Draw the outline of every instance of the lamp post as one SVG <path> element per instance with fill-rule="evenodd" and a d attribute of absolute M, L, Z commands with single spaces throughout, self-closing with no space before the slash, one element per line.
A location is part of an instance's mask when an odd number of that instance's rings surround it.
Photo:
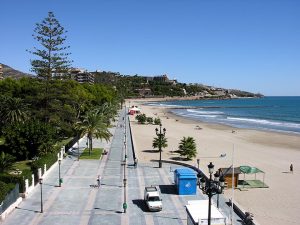
<path fill-rule="evenodd" d="M 126 213 L 127 207 L 126 189 L 126 185 L 127 181 L 126 176 L 126 170 L 127 154 L 127 130 L 126 126 L 127 124 L 126 108 L 126 104 L 125 106 L 125 116 L 123 117 L 124 123 L 124 159 L 121 165 L 123 165 L 123 169 L 124 169 L 123 173 L 123 177 L 124 193 L 124 198 L 123 207 L 124 213 Z"/>
<path fill-rule="evenodd" d="M 43 179 L 41 177 L 39 180 L 40 188 L 41 197 L 40 195 L 41 198 L 40 201 L 41 205 L 41 209 L 40 212 L 43 213 L 43 199 L 42 190 L 42 186 L 43 182 L 42 184 Z"/>
<path fill-rule="evenodd" d="M 162 131 L 162 125 L 160 122 L 160 127 L 158 131 L 158 128 L 155 129 L 157 137 L 158 137 L 159 143 L 158 145 L 160 154 L 159 163 L 159 168 L 162 168 L 161 154 L 162 150 L 162 142 L 164 137 L 165 137 L 166 130 L 167 129 L 163 128 L 163 134 Z"/>
<path fill-rule="evenodd" d="M 125 214 L 126 212 L 127 206 L 126 191 L 126 185 L 127 179 L 124 178 L 123 180 L 124 186 L 124 199 L 123 208 Z"/>
<path fill-rule="evenodd" d="M 200 183 L 201 189 L 204 194 L 208 195 L 209 200 L 208 211 L 208 225 L 211 225 L 211 199 L 213 195 L 220 194 L 223 192 L 224 186 L 224 181 L 225 181 L 223 176 L 220 177 L 220 175 L 218 171 L 214 174 L 214 180 L 212 179 L 212 175 L 214 171 L 214 166 L 211 161 L 209 165 L 208 164 L 209 174 L 209 179 L 205 179 L 204 177 L 201 178 Z"/>
<path fill-rule="evenodd" d="M 59 187 L 61 187 L 61 169 L 60 171 L 61 165 L 61 158 L 58 159 L 59 169 Z"/>
<path fill-rule="evenodd" d="M 198 157 L 197 162 L 197 167 L 199 171 L 199 169 L 200 159 Z"/>

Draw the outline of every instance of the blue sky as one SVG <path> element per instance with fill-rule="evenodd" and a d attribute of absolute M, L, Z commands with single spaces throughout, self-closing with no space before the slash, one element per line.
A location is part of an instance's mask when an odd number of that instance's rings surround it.
<path fill-rule="evenodd" d="M 167 74 L 171 78 L 177 78 L 179 82 L 196 82 L 219 87 L 234 88 L 255 92 L 260 92 L 266 95 L 300 95 L 300 0 L 294 0 L 83 0 L 25 0 L 9 0 L 1 2 L 0 22 L 1 26 L 0 43 L 0 62 L 25 72 L 30 72 L 30 60 L 34 57 L 25 51 L 39 45 L 32 37 L 35 23 L 40 22 L 46 17 L 48 11 L 53 11 L 56 17 L 68 32 L 67 45 L 71 46 L 70 50 L 73 66 L 87 69 L 92 71 L 97 70 L 114 71 L 123 74 L 156 75 Z"/>

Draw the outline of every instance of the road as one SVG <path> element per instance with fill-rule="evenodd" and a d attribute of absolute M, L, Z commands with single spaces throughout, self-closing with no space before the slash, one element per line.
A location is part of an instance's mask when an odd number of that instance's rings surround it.
<path fill-rule="evenodd" d="M 128 121 L 124 117 L 124 109 L 120 114 L 119 120 L 111 130 L 114 135 L 112 139 L 109 143 L 95 139 L 92 145 L 96 148 L 100 147 L 108 150 L 108 154 L 103 156 L 101 160 L 78 160 L 76 155 L 71 155 L 62 160 L 61 167 L 61 175 L 63 182 L 61 187 L 57 187 L 58 181 L 58 165 L 43 180 L 43 213 L 40 213 L 41 205 L 41 194 L 39 185 L 36 186 L 34 190 L 8 217 L 2 224 L 7 225 L 56 225 L 54 224 L 77 225 L 110 224 L 115 225 L 119 224 L 126 225 L 167 225 L 187 224 L 185 206 L 189 200 L 194 200 L 207 199 L 204 195 L 197 190 L 197 195 L 187 196 L 177 195 L 173 183 L 173 172 L 178 166 L 170 164 L 164 163 L 163 168 L 159 168 L 156 162 L 139 164 L 136 168 L 133 166 L 134 162 L 129 130 Z M 148 212 L 145 204 L 143 200 L 143 195 L 144 187 L 150 185 L 156 185 L 160 187 L 163 201 L 163 210 L 160 212 Z M 221 197 L 221 210 L 229 217 L 229 208 L 225 206 L 224 199 Z M 97 175 L 102 176 L 100 189 L 89 185 L 96 185 Z M 80 140 L 79 149 L 81 152 L 86 146 L 86 139 Z M 126 139 L 127 148 L 124 147 L 124 135 L 125 131 L 124 126 L 126 120 Z M 127 206 L 126 213 L 124 213 L 123 204 L 126 201 Z M 127 154 L 125 169 L 122 163 L 125 158 Z M 125 170 L 126 188 L 124 188 L 124 172 Z M 239 220 L 236 220 L 235 224 L 240 224 Z"/>

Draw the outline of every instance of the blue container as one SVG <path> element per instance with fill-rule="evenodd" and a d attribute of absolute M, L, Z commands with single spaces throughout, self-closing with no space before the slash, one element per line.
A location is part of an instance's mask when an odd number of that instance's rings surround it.
<path fill-rule="evenodd" d="M 194 170 L 187 168 L 179 168 L 174 171 L 174 177 L 175 185 L 177 189 L 179 195 L 196 195 L 197 182 L 197 178 L 196 173 Z"/>

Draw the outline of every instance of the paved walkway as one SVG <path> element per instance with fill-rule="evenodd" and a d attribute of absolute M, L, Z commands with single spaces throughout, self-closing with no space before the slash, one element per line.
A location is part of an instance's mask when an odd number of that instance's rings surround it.
<path fill-rule="evenodd" d="M 197 191 L 197 195 L 193 196 L 180 196 L 176 194 L 173 183 L 173 171 L 177 166 L 164 163 L 161 169 L 157 168 L 157 163 L 139 164 L 135 169 L 133 165 L 134 162 L 128 124 L 127 120 L 127 140 L 128 148 L 126 153 L 127 157 L 125 169 L 125 175 L 127 182 L 125 196 L 123 183 L 124 173 L 124 168 L 121 164 L 125 158 L 124 145 L 124 111 L 122 111 L 119 120 L 111 131 L 115 134 L 113 138 L 108 144 L 99 140 L 94 140 L 94 147 L 103 147 L 110 152 L 100 160 L 83 160 L 77 161 L 77 156 L 70 156 L 63 160 L 61 166 L 61 172 L 63 180 L 62 187 L 55 187 L 58 183 L 58 167 L 51 171 L 45 179 L 44 177 L 43 192 L 44 213 L 40 213 L 40 186 L 38 185 L 29 197 L 22 202 L 16 210 L 1 224 L 6 225 L 41 225 L 52 224 L 77 225 L 109 224 L 116 225 L 120 224 L 125 225 L 167 225 L 187 224 L 186 217 L 185 206 L 188 200 L 204 199 L 207 198 Z M 163 211 L 153 213 L 147 211 L 143 198 L 144 187 L 148 185 L 156 185 L 160 187 L 163 201 Z M 93 188 L 89 185 L 96 185 L 97 175 L 101 175 L 102 181 L 100 188 Z M 84 149 L 87 140 L 80 140 L 80 150 Z M 224 200 L 221 199 L 222 208 L 228 216 L 228 209 L 224 205 Z M 123 204 L 125 200 L 128 206 L 126 213 L 123 213 Z M 241 224 L 237 222 L 234 224 Z"/>

